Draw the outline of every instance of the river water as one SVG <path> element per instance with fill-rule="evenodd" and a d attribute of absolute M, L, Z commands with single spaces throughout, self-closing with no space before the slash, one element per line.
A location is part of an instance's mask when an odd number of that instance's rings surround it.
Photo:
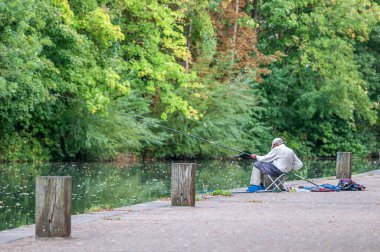
<path fill-rule="evenodd" d="M 72 176 L 72 214 L 76 214 L 104 209 L 108 209 L 150 201 L 160 198 L 170 198 L 170 172 L 171 162 L 156 162 L 139 163 L 123 166 L 107 163 L 70 163 L 20 164 L 0 164 L 0 231 L 34 223 L 35 191 L 35 181 L 37 176 L 46 176 L 50 175 L 59 176 L 67 175 Z M 238 161 L 205 161 L 197 161 L 196 178 L 196 193 L 210 192 L 217 189 L 228 189 L 244 187 L 249 184 L 252 162 L 248 160 Z M 299 171 L 300 175 L 310 179 L 335 175 L 335 160 L 312 160 L 304 162 L 305 166 Z M 353 174 L 372 170 L 380 169 L 379 161 L 353 159 Z"/>

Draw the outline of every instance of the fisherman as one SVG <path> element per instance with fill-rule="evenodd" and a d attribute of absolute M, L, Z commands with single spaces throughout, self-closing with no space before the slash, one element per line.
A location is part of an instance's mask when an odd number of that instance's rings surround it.
<path fill-rule="evenodd" d="M 280 138 L 275 138 L 272 142 L 271 150 L 267 155 L 261 156 L 252 153 L 251 158 L 258 160 L 253 164 L 253 168 L 251 176 L 250 185 L 247 190 L 247 192 L 254 192 L 264 190 L 263 184 L 261 182 L 261 174 L 266 174 L 272 177 L 277 177 L 284 173 L 288 173 L 292 170 L 298 170 L 304 165 L 296 155 L 293 150 L 286 146 L 284 141 Z"/>

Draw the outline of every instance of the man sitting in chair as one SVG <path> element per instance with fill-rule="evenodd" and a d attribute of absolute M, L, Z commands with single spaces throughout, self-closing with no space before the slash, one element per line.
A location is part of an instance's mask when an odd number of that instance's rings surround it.
<path fill-rule="evenodd" d="M 275 138 L 272 142 L 271 150 L 267 155 L 261 156 L 254 154 L 251 155 L 251 158 L 257 160 L 253 165 L 252 175 L 251 176 L 250 185 L 247 190 L 247 192 L 254 192 L 265 189 L 261 183 L 261 173 L 266 174 L 272 177 L 277 177 L 292 170 L 298 170 L 304 165 L 296 155 L 293 150 L 286 146 L 284 141 L 280 138 Z"/>

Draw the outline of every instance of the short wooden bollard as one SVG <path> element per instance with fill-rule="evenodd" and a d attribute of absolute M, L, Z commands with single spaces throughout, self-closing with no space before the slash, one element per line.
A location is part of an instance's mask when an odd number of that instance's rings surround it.
<path fill-rule="evenodd" d="M 172 163 L 171 170 L 171 206 L 195 206 L 195 175 L 196 163 Z"/>
<path fill-rule="evenodd" d="M 352 153 L 350 152 L 337 152 L 336 163 L 336 177 L 337 179 L 346 178 L 351 178 L 352 172 Z"/>
<path fill-rule="evenodd" d="M 69 176 L 41 176 L 36 178 L 35 227 L 35 234 L 36 238 L 41 237 L 69 237 L 71 233 L 71 207 L 72 185 L 72 178 Z"/>

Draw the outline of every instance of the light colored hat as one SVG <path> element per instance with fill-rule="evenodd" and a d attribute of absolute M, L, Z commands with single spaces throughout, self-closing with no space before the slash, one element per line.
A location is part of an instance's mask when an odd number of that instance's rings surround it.
<path fill-rule="evenodd" d="M 272 142 L 272 147 L 271 148 L 273 149 L 275 144 L 283 144 L 286 142 L 284 141 L 280 138 L 275 138 Z"/>

